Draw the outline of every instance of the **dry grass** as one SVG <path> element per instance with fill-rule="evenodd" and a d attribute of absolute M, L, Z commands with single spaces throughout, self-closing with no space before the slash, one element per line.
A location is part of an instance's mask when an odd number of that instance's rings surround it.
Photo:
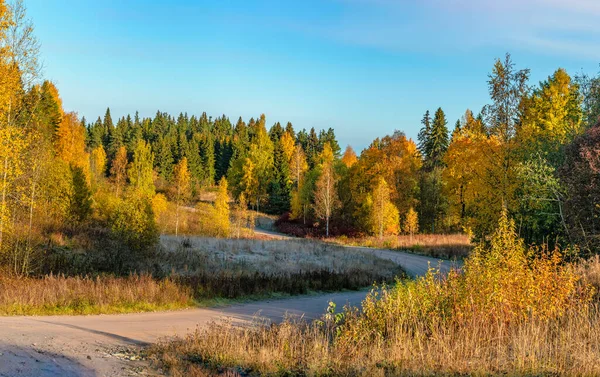
<path fill-rule="evenodd" d="M 268 240 L 197 238 L 178 238 L 171 236 L 162 236 L 162 249 L 150 258 L 139 259 L 131 269 L 145 274 L 126 277 L 101 276 L 94 278 L 74 276 L 70 277 L 51 275 L 35 278 L 18 278 L 0 271 L 0 315 L 38 315 L 119 313 L 176 309 L 196 304 L 210 304 L 215 299 L 259 298 L 284 295 L 303 294 L 316 291 L 332 291 L 363 288 L 378 282 L 390 281 L 404 273 L 393 263 L 362 252 L 348 252 L 341 247 L 303 240 Z"/>
<path fill-rule="evenodd" d="M 398 276 L 404 276 L 403 270 L 392 262 L 381 259 L 365 252 L 347 250 L 341 247 L 308 240 L 277 240 L 190 238 L 178 238 L 171 236 L 161 236 L 163 252 L 159 255 L 161 274 L 176 273 L 178 281 L 191 287 L 197 299 L 216 298 L 238 298 L 246 296 L 265 296 L 273 293 L 284 294 L 303 294 L 313 291 L 333 291 L 347 289 L 355 290 L 380 282 L 389 282 Z"/>
<path fill-rule="evenodd" d="M 579 272 L 582 277 L 582 281 L 586 284 L 590 285 L 594 288 L 600 302 L 600 256 L 597 255 L 586 261 L 580 264 L 579 268 Z"/>
<path fill-rule="evenodd" d="M 415 235 L 386 236 L 381 239 L 377 237 L 348 238 L 344 236 L 330 239 L 328 241 L 344 245 L 358 246 L 397 250 L 408 251 L 418 254 L 447 259 L 463 259 L 468 256 L 473 247 L 468 235 L 462 234 L 419 234 Z"/>
<path fill-rule="evenodd" d="M 452 272 L 445 276 L 431 273 L 414 281 L 399 281 L 395 286 L 373 291 L 363 303 L 361 309 L 347 308 L 340 314 L 331 309 L 320 321 L 309 323 L 298 320 L 287 320 L 278 325 L 265 326 L 261 323 L 244 327 L 234 326 L 230 323 L 220 323 L 180 340 L 161 344 L 150 350 L 150 355 L 174 375 L 190 375 L 223 371 L 245 375 L 294 376 L 351 376 L 462 375 L 543 376 L 547 375 L 590 376 L 600 375 L 600 312 L 590 284 L 596 283 L 600 264 L 595 260 L 583 266 L 574 266 L 564 262 L 559 252 L 545 253 L 534 259 L 529 259 L 527 250 L 514 231 L 514 224 L 503 218 L 499 230 L 492 239 L 490 246 L 479 246 L 466 261 L 461 273 Z"/>
<path fill-rule="evenodd" d="M 548 321 L 536 320 L 503 325 L 490 326 L 487 320 L 475 321 L 464 327 L 428 327 L 406 321 L 393 330 L 393 338 L 365 343 L 361 347 L 337 341 L 334 333 L 322 325 L 301 323 L 289 320 L 275 327 L 256 326 L 241 327 L 221 322 L 178 341 L 156 345 L 150 354 L 175 376 L 221 375 L 217 372 L 227 371 L 233 376 L 235 371 L 241 371 L 243 375 L 261 375 L 284 376 L 298 375 L 315 376 L 395 376 L 470 375 L 537 376 L 548 375 L 591 376 L 600 374 L 600 315 L 595 307 L 589 311 L 578 311 L 559 320 Z"/>
<path fill-rule="evenodd" d="M 229 271 L 242 270 L 252 273 L 256 272 L 265 273 L 293 273 L 326 270 L 341 273 L 357 270 L 379 274 L 383 277 L 392 278 L 400 272 L 397 265 L 390 261 L 379 258 L 367 252 L 356 250 L 351 250 L 338 246 L 310 240 L 298 239 L 279 240 L 273 239 L 264 240 L 250 239 L 223 239 L 196 237 L 187 237 L 161 236 L 161 244 L 166 253 L 161 256 L 166 269 L 181 272 L 185 271 L 192 272 L 196 270 L 221 271 Z"/>
<path fill-rule="evenodd" d="M 147 275 L 135 275 L 121 278 L 108 276 L 92 278 L 53 276 L 48 276 L 41 278 L 17 278 L 5 276 L 0 276 L 0 315 L 41 315 L 64 314 L 96 314 L 133 312 L 178 309 L 192 305 L 191 295 L 189 289 L 178 285 L 169 279 L 158 281 Z"/>

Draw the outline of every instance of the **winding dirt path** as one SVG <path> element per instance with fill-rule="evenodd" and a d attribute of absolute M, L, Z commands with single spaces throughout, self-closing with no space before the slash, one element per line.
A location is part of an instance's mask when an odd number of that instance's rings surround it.
<path fill-rule="evenodd" d="M 27 376 L 126 376 L 153 375 L 144 360 L 136 360 L 130 349 L 152 343 L 163 337 L 186 334 L 201 326 L 207 326 L 212 322 L 224 317 L 230 317 L 238 321 L 251 321 L 257 314 L 275 321 L 281 320 L 286 314 L 301 315 L 308 319 L 317 318 L 324 313 L 329 301 L 335 301 L 339 308 L 346 304 L 359 305 L 367 291 L 334 293 L 316 296 L 305 296 L 286 299 L 255 302 L 219 308 L 199 308 L 179 311 L 117 315 L 24 317 L 0 317 L 0 377 Z M 430 265 L 436 267 L 440 261 L 434 258 L 386 250 L 359 248 L 400 264 L 412 277 L 424 274 Z M 441 270 L 446 273 L 452 265 L 446 261 L 441 264 Z M 283 237 L 273 232 L 268 232 L 275 237 Z"/>

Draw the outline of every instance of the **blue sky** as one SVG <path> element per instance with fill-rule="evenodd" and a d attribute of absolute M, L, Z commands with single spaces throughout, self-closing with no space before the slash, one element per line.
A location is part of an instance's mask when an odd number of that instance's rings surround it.
<path fill-rule="evenodd" d="M 537 83 L 561 66 L 573 75 L 582 71 L 596 75 L 600 61 L 600 0 L 505 0 L 501 1 L 475 0 L 296 0 L 141 1 L 65 0 L 25 0 L 41 43 L 45 77 L 57 83 L 65 108 L 93 120 L 110 106 L 114 118 L 138 110 L 142 116 L 152 116 L 158 109 L 172 113 L 227 115 L 234 121 L 241 115 L 245 120 L 266 113 L 268 123 L 292 121 L 296 129 L 333 127 L 342 145 L 351 144 L 358 152 L 374 139 L 399 129 L 415 138 L 423 112 L 441 107 L 446 111 L 450 128 L 468 107 L 477 112 L 488 100 L 486 81 L 495 58 L 510 52 L 518 68 L 531 68 L 531 83 Z"/>

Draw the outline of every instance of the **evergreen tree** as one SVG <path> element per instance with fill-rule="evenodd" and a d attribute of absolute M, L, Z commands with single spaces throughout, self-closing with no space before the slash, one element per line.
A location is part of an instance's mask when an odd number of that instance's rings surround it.
<path fill-rule="evenodd" d="M 303 145 L 303 149 L 306 154 L 307 160 L 311 169 L 315 166 L 319 152 L 319 140 L 316 132 L 313 126 L 309 133 L 306 141 L 306 145 Z"/>
<path fill-rule="evenodd" d="M 87 182 L 86 176 L 82 168 L 73 166 L 71 169 L 72 175 L 72 194 L 70 200 L 70 219 L 75 223 L 80 223 L 86 220 L 90 215 L 92 211 L 91 203 L 92 204 L 91 192 Z"/>
<path fill-rule="evenodd" d="M 107 108 L 104 117 L 103 121 L 104 133 L 103 132 L 104 137 L 103 141 L 105 150 L 110 151 L 111 136 L 114 130 L 114 126 L 111 115 L 110 108 Z M 108 153 L 112 156 L 114 156 L 115 155 Z"/>
<path fill-rule="evenodd" d="M 323 130 L 319 133 L 319 144 L 318 151 L 321 152 L 325 144 L 329 143 L 335 158 L 340 158 L 341 148 L 336 139 L 334 130 L 330 127 L 327 131 Z"/>
<path fill-rule="evenodd" d="M 430 157 L 429 142 L 431 131 L 431 120 L 429 110 L 427 110 L 424 115 L 421 121 L 422 126 L 417 137 L 418 143 L 418 148 L 424 160 L 429 160 Z"/>
<path fill-rule="evenodd" d="M 37 119 L 45 137 L 48 139 L 54 136 L 62 120 L 62 111 L 61 106 L 56 95 L 56 89 L 52 83 L 45 80 L 40 89 L 39 100 L 35 110 Z"/>
<path fill-rule="evenodd" d="M 267 211 L 274 214 L 280 214 L 289 211 L 292 184 L 290 164 L 285 152 L 281 141 L 283 136 L 274 144 L 274 173 L 267 190 L 268 200 L 268 204 Z"/>
<path fill-rule="evenodd" d="M 297 136 L 296 135 L 293 126 L 291 122 L 289 122 L 286 124 L 285 131 L 288 133 L 293 137 Z"/>
<path fill-rule="evenodd" d="M 429 150 L 428 163 L 430 167 L 443 165 L 443 158 L 449 146 L 449 134 L 445 115 L 442 109 L 438 108 L 434 116 L 433 122 L 427 144 L 427 149 Z"/>
<path fill-rule="evenodd" d="M 272 143 L 277 143 L 278 142 L 285 131 L 279 122 L 278 122 L 273 125 L 269 131 L 269 138 L 270 136 Z"/>
<path fill-rule="evenodd" d="M 99 116 L 95 123 L 89 126 L 88 131 L 88 142 L 87 144 L 89 149 L 94 149 L 100 146 L 104 146 L 105 133 L 101 118 Z"/>
<path fill-rule="evenodd" d="M 110 138 L 108 150 L 109 150 L 109 154 L 113 159 L 119 149 L 123 146 L 127 147 L 125 141 L 126 122 L 124 118 L 120 118 L 116 126 L 112 128 L 112 132 L 109 133 Z M 130 157 L 132 152 L 133 154 L 133 149 L 129 149 Z"/>
<path fill-rule="evenodd" d="M 450 141 L 450 142 L 460 135 L 462 127 L 461 124 L 460 120 L 457 120 L 455 124 L 454 131 L 453 129 Z"/>
<path fill-rule="evenodd" d="M 172 172 L 174 160 L 173 161 L 172 150 L 168 137 L 163 137 L 161 136 L 155 146 L 154 151 L 156 157 L 155 161 L 159 175 L 166 180 L 170 180 Z"/>

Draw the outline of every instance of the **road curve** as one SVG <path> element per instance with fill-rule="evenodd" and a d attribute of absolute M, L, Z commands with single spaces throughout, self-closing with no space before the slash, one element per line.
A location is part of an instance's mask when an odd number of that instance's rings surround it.
<path fill-rule="evenodd" d="M 318 318 L 324 311 L 330 301 L 335 301 L 339 308 L 345 304 L 359 305 L 367 291 L 335 293 L 247 303 L 220 308 L 198 308 L 179 311 L 117 315 L 24 317 L 0 317 L 0 377 L 25 376 L 116 376 L 148 375 L 145 361 L 131 360 L 125 349 L 152 343 L 163 337 L 185 334 L 221 318 L 228 317 L 241 321 L 248 321 L 257 315 L 276 321 L 281 320 L 286 314 L 301 315 L 308 319 Z M 401 252 L 357 247 L 353 248 L 373 253 L 381 258 L 391 260 L 399 264 L 413 277 L 424 274 L 430 266 L 438 268 L 438 259 Z M 442 272 L 447 272 L 453 263 L 444 260 L 439 266 Z M 274 238 L 283 236 L 269 231 Z"/>

